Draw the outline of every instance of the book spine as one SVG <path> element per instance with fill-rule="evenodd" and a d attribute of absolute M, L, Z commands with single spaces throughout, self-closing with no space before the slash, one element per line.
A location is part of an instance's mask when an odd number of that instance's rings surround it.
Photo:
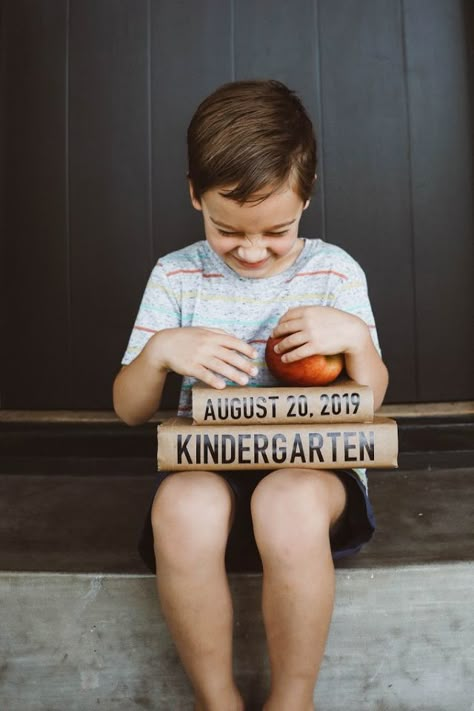
<path fill-rule="evenodd" d="M 283 424 L 349 422 L 371 422 L 374 416 L 372 391 L 367 387 L 348 384 L 335 386 L 296 388 L 283 387 L 267 388 L 254 388 L 232 387 L 221 390 L 198 386 L 193 388 L 192 397 L 193 420 L 198 424 Z"/>
<path fill-rule="evenodd" d="M 158 469 L 173 471 L 192 469 L 212 470 L 233 469 L 274 469 L 286 467 L 325 468 L 385 467 L 390 468 L 397 466 L 398 439 L 396 422 L 387 418 L 367 424 L 310 426 L 304 425 L 297 428 L 286 426 L 214 426 L 163 424 L 158 426 Z"/>

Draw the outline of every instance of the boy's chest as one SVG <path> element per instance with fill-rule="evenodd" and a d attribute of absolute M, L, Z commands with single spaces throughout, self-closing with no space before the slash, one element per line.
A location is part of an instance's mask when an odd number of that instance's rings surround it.
<path fill-rule="evenodd" d="M 269 288 L 262 284 L 255 288 L 242 288 L 238 290 L 230 288 L 222 281 L 215 283 L 205 283 L 203 279 L 193 291 L 183 299 L 182 310 L 182 326 L 198 326 L 223 329 L 246 340 L 257 338 L 266 338 L 284 313 L 291 308 L 307 305 L 330 305 L 334 297 L 323 280 L 314 280 L 311 285 L 308 280 L 301 280 L 299 284 L 281 284 L 273 288 Z"/>

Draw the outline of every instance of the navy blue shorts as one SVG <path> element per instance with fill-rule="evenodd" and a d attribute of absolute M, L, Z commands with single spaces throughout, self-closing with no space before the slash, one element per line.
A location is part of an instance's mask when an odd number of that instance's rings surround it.
<path fill-rule="evenodd" d="M 228 482 L 235 494 L 236 505 L 234 521 L 229 537 L 226 552 L 226 567 L 229 572 L 258 572 L 262 570 L 261 562 L 254 536 L 250 508 L 250 500 L 253 492 L 257 485 L 269 472 L 265 471 L 241 470 L 225 470 L 218 473 Z M 356 473 L 351 470 L 332 470 L 340 479 L 345 487 L 347 495 L 347 506 L 330 537 L 332 556 L 334 560 L 355 554 L 370 540 L 375 529 L 375 519 L 368 493 Z M 146 516 L 138 547 L 141 558 L 152 572 L 156 572 L 153 545 L 153 536 L 151 518 L 152 501 Z M 172 472 L 159 472 L 156 490 L 166 477 L 172 475 Z"/>

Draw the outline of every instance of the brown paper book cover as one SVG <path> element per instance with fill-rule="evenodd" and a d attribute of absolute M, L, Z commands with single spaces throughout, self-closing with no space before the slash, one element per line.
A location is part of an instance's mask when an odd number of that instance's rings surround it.
<path fill-rule="evenodd" d="M 220 391 L 198 382 L 192 389 L 192 413 L 194 421 L 198 424 L 283 424 L 347 422 L 371 422 L 374 416 L 373 401 L 373 394 L 370 388 L 346 379 L 328 386 L 312 387 L 252 387 L 230 386 Z"/>
<path fill-rule="evenodd" d="M 178 417 L 170 419 L 158 426 L 158 469 L 173 471 L 192 469 L 212 470 L 233 469 L 254 469 L 267 470 L 291 466 L 310 468 L 397 468 L 398 442 L 397 424 L 394 420 L 375 416 L 372 423 L 322 424 L 293 426 L 287 425 L 196 425 L 191 418 Z"/>

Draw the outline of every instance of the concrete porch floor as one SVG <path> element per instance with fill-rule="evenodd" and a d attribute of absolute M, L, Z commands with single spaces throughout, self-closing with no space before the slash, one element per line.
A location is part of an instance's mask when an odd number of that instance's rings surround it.
<path fill-rule="evenodd" d="M 0 573 L 3 620 L 1 640 L 0 708 L 10 711 L 66 711 L 118 710 L 192 711 L 193 705 L 191 692 L 157 605 L 154 580 L 151 576 L 32 573 Z M 337 601 L 324 661 L 315 695 L 318 711 L 409 711 L 468 711 L 474 708 L 474 666 L 472 589 L 474 585 L 474 565 L 469 563 L 444 564 L 348 569 L 337 571 Z M 269 682 L 260 612 L 260 575 L 231 575 L 231 587 L 235 605 L 235 676 L 250 711 L 260 711 Z"/>

